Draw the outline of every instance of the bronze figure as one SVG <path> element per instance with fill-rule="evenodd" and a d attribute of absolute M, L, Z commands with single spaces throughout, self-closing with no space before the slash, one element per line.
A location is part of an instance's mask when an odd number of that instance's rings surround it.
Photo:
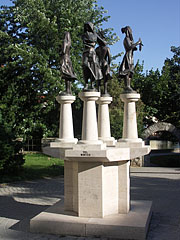
<path fill-rule="evenodd" d="M 96 91 L 95 86 L 95 81 L 99 80 L 103 78 L 101 70 L 99 66 L 99 65 L 95 49 L 95 47 L 97 40 L 97 35 L 94 31 L 94 27 L 92 23 L 90 22 L 88 22 L 84 24 L 84 33 L 82 37 L 83 39 L 84 46 L 82 63 L 84 79 L 85 81 L 85 85 L 84 90 L 87 91 Z M 90 90 L 88 87 L 88 81 L 90 78 Z"/>
<path fill-rule="evenodd" d="M 96 48 L 96 53 L 98 57 L 99 61 L 99 65 L 101 69 L 103 76 L 104 87 L 103 92 L 104 95 L 108 95 L 107 88 L 107 81 L 111 79 L 110 70 L 110 65 L 111 59 L 110 50 L 108 46 L 107 48 L 107 44 L 105 40 L 102 32 L 100 32 L 98 37 L 97 40 L 99 47 Z M 101 80 L 98 80 L 98 90 L 100 93 L 101 84 Z"/>
<path fill-rule="evenodd" d="M 121 29 L 122 33 L 124 33 L 126 34 L 123 44 L 124 42 L 124 47 L 126 52 L 123 58 L 123 60 L 120 66 L 119 71 L 119 78 L 123 78 L 124 80 L 125 85 L 124 92 L 134 92 L 130 85 L 134 72 L 134 67 L 133 52 L 137 50 L 137 45 L 139 45 L 139 49 L 141 52 L 141 47 L 143 46 L 142 42 L 140 38 L 139 39 L 135 44 L 134 42 L 132 33 L 132 29 L 128 26 L 125 27 Z"/>
<path fill-rule="evenodd" d="M 64 78 L 66 86 L 66 89 L 64 93 L 62 94 L 65 94 L 72 95 L 71 88 L 71 82 L 77 79 L 77 78 L 73 70 L 72 63 L 70 59 L 70 55 L 71 41 L 70 33 L 69 32 L 65 32 L 64 39 L 62 46 L 61 53 L 61 63 L 60 61 L 61 67 L 62 77 Z"/>

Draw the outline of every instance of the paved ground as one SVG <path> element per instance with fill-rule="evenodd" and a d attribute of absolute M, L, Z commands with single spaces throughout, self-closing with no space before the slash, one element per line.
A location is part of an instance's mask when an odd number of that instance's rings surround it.
<path fill-rule="evenodd" d="M 20 182 L 7 185 L 6 186 L 0 185 L 0 240 L 12 240 L 16 239 L 21 240 L 55 240 L 59 239 L 70 240 L 82 240 L 84 239 L 93 240 L 98 238 L 89 238 L 65 236 L 67 237 L 50 235 L 29 233 L 29 219 L 36 215 L 63 197 L 63 178 L 57 178 L 55 179 L 47 179 L 35 181 Z M 147 238 L 149 240 L 180 240 L 180 168 L 161 168 L 150 167 L 146 168 L 131 168 L 131 198 L 135 200 L 153 200 L 153 214 L 149 231 Z M 106 240 L 106 237 L 101 239 Z"/>

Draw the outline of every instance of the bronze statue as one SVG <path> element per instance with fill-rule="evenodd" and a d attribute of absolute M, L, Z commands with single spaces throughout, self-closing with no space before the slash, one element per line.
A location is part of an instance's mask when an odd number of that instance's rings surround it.
<path fill-rule="evenodd" d="M 84 46 L 82 63 L 84 79 L 85 81 L 85 85 L 84 90 L 87 91 L 87 90 L 92 91 L 96 91 L 95 86 L 95 81 L 99 80 L 103 78 L 101 70 L 99 66 L 98 60 L 96 54 L 95 47 L 97 40 L 97 35 L 94 31 L 94 27 L 92 23 L 90 22 L 88 22 L 84 24 L 84 33 L 82 37 L 83 39 Z M 90 78 L 90 89 L 88 89 L 88 81 Z"/>
<path fill-rule="evenodd" d="M 133 52 L 137 50 L 137 45 L 139 45 L 139 49 L 141 52 L 141 47 L 143 46 L 142 42 L 140 38 L 139 39 L 135 44 L 134 42 L 132 33 L 132 29 L 128 26 L 125 27 L 120 30 L 127 35 L 126 36 L 123 43 L 124 43 L 124 47 L 126 52 L 123 58 L 123 60 L 120 66 L 119 71 L 119 78 L 123 78 L 124 80 L 125 85 L 124 92 L 133 92 L 135 91 L 131 88 L 130 83 L 134 73 L 134 67 Z"/>
<path fill-rule="evenodd" d="M 105 40 L 102 32 L 100 32 L 98 37 L 97 40 L 99 47 L 96 48 L 96 53 L 98 57 L 99 61 L 99 63 L 103 76 L 104 85 L 104 89 L 103 93 L 104 95 L 108 95 L 107 88 L 107 81 L 111 79 L 110 70 L 110 66 L 111 58 L 110 51 L 109 47 L 106 46 L 107 44 Z M 98 90 L 100 93 L 101 84 L 101 80 L 98 80 Z"/>
<path fill-rule="evenodd" d="M 77 79 L 77 78 L 73 70 L 72 63 L 70 59 L 70 55 L 71 41 L 70 33 L 69 32 L 65 32 L 64 36 L 64 40 L 62 45 L 61 54 L 61 63 L 60 61 L 61 67 L 62 77 L 64 78 L 66 86 L 66 89 L 64 93 L 62 94 L 65 94 L 72 95 L 71 88 L 71 82 Z"/>

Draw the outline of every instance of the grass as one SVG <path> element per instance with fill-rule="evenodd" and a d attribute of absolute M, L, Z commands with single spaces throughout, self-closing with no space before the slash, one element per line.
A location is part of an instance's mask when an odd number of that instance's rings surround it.
<path fill-rule="evenodd" d="M 21 171 L 17 174 L 10 175 L 3 175 L 0 179 L 0 183 L 6 183 L 14 181 L 38 179 L 48 177 L 54 177 L 62 175 L 64 175 L 64 161 L 56 158 L 50 157 L 40 153 L 27 153 L 29 154 L 25 154 L 25 162 L 23 166 Z"/>

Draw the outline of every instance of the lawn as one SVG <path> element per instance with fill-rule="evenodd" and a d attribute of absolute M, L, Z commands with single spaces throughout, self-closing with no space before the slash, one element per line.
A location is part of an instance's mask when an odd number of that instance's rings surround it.
<path fill-rule="evenodd" d="M 48 177 L 52 177 L 64 175 L 64 161 L 59 159 L 47 156 L 41 153 L 27 153 L 29 154 L 25 154 L 25 162 L 22 169 L 17 175 L 15 172 L 13 176 L 3 175 L 0 179 L 0 183 L 5 183 L 14 181 L 25 180 L 30 180 L 43 178 Z"/>

